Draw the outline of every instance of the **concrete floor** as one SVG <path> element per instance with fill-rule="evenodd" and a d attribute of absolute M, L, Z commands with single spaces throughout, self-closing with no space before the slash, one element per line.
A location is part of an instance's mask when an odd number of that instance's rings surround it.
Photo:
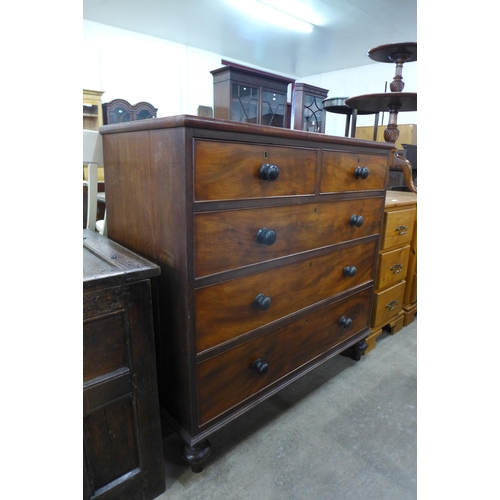
<path fill-rule="evenodd" d="M 194 474 L 180 456 L 183 441 L 174 433 L 164 436 L 166 490 L 157 500 L 205 499 L 228 500 L 302 500 L 316 499 L 357 500 L 411 500 L 417 497 L 417 319 L 395 335 L 384 333 L 378 338 L 377 347 L 357 362 L 343 356 L 337 356 L 211 436 L 212 454 L 201 473 Z"/>

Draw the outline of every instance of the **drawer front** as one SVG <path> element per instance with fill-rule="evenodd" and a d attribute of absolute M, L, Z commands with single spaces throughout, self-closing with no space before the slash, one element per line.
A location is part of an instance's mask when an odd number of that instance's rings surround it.
<path fill-rule="evenodd" d="M 205 201 L 285 196 L 314 194 L 316 168 L 318 151 L 313 149 L 234 143 L 228 143 L 220 141 L 211 141 L 195 140 L 194 144 L 195 188 L 195 201 Z M 263 170 L 263 179 L 259 178 L 262 165 L 275 165 L 279 169 Z M 267 180 L 266 174 L 272 177 L 277 171 L 279 176 L 274 180 Z"/>
<path fill-rule="evenodd" d="M 201 352 L 245 333 L 272 322 L 357 285 L 371 281 L 376 248 L 376 242 L 371 242 L 351 248 L 333 252 L 323 256 L 248 276 L 197 289 L 195 292 L 197 351 Z M 357 269 L 354 277 L 344 272 L 344 268 L 353 266 Z"/>
<path fill-rule="evenodd" d="M 386 212 L 384 218 L 384 230 L 381 245 L 381 249 L 391 248 L 395 246 L 400 246 L 411 243 L 416 212 L 416 208 L 397 211 Z"/>
<path fill-rule="evenodd" d="M 388 157 L 376 155 L 358 154 L 336 151 L 328 151 L 323 151 L 321 168 L 320 193 L 348 191 L 371 190 L 375 190 L 384 189 L 385 185 L 388 166 Z"/>
<path fill-rule="evenodd" d="M 384 326 L 402 310 L 405 285 L 407 282 L 403 281 L 382 292 L 378 292 L 374 294 L 373 316 L 372 327 L 379 326 Z"/>
<path fill-rule="evenodd" d="M 379 259 L 378 274 L 375 289 L 385 288 L 398 282 L 405 279 L 408 271 L 408 262 L 410 251 L 410 246 L 406 244 L 406 246 L 385 252 L 381 252 Z"/>
<path fill-rule="evenodd" d="M 337 202 L 242 210 L 236 210 L 195 214 L 194 219 L 195 243 L 195 276 L 200 277 L 326 246 L 379 233 L 383 202 L 381 198 L 361 200 L 349 200 Z M 276 234 L 276 240 L 270 245 L 257 242 L 258 234 L 270 234 L 270 230 Z M 362 216 L 364 221 L 360 228 L 350 223 L 351 215 Z"/>
<path fill-rule="evenodd" d="M 84 382 L 127 366 L 127 355 L 125 321 L 124 312 L 100 319 L 92 320 L 83 323 L 83 380 Z"/>
<path fill-rule="evenodd" d="M 302 366 L 368 326 L 370 297 L 372 288 L 368 288 L 335 304 L 320 310 L 315 313 L 253 340 L 238 346 L 199 364 L 198 369 L 199 423 L 203 425 L 226 411 Z M 267 373 L 260 375 L 251 368 L 257 359 L 262 359 L 270 366 Z M 340 321 L 342 317 L 351 319 L 352 323 L 346 328 Z"/>
<path fill-rule="evenodd" d="M 85 292 L 83 296 L 83 321 L 124 309 L 123 287 L 119 286 L 115 287 L 92 291 Z"/>

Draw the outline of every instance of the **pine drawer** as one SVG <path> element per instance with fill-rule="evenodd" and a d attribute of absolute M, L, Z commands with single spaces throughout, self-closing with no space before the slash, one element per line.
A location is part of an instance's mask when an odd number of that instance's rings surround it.
<path fill-rule="evenodd" d="M 377 278 L 375 286 L 376 289 L 383 289 L 400 281 L 405 280 L 408 269 L 408 263 L 410 251 L 410 245 L 405 245 L 405 246 L 392 250 L 380 252 Z"/>
<path fill-rule="evenodd" d="M 405 245 L 410 243 L 412 239 L 413 229 L 416 213 L 416 208 L 403 210 L 386 212 L 384 220 L 384 229 L 381 244 L 381 249 L 387 249 L 392 247 Z"/>
<path fill-rule="evenodd" d="M 374 294 L 373 315 L 373 322 L 372 320 L 373 327 L 383 326 L 389 323 L 391 319 L 397 316 L 402 309 L 406 281 L 402 281 L 381 292 L 377 292 Z"/>

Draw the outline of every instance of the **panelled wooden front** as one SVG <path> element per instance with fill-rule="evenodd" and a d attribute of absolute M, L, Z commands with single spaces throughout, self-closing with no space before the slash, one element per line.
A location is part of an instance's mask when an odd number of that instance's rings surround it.
<path fill-rule="evenodd" d="M 153 337 L 150 276 L 160 271 L 157 267 L 120 247 L 97 233 L 85 229 L 84 234 L 83 353 L 83 424 L 84 500 L 138 498 L 151 500 L 165 490 L 156 376 Z"/>
<path fill-rule="evenodd" d="M 261 262 L 375 234 L 379 232 L 383 203 L 383 197 L 362 199 L 264 208 L 198 213 L 194 216 L 195 256 L 195 268 L 196 278 Z M 276 241 L 270 246 L 257 242 L 257 232 L 263 228 L 275 231 Z M 360 228 L 350 224 L 351 215 L 362 216 L 365 220 Z"/>
<path fill-rule="evenodd" d="M 199 410 L 200 425 L 204 425 L 213 418 L 241 402 L 320 355 L 364 328 L 368 327 L 369 317 L 368 305 L 372 289 L 366 289 L 335 304 L 292 322 L 285 326 L 234 348 L 198 364 Z M 261 357 L 269 364 L 269 372 L 262 376 L 252 370 L 253 363 Z M 352 319 L 352 323 L 347 329 L 340 321 L 343 316 Z"/>
<path fill-rule="evenodd" d="M 160 386 L 162 413 L 180 432 L 189 445 L 196 445 L 212 432 L 246 410 L 257 399 L 263 399 L 322 361 L 368 336 L 374 275 L 383 216 L 386 176 L 391 153 L 390 145 L 311 133 L 184 116 L 102 128 L 109 196 L 117 200 L 119 211 L 108 215 L 108 236 L 153 260 L 163 268 L 158 283 Z M 263 164 L 276 165 L 280 174 L 264 181 L 259 173 Z M 251 370 L 253 362 L 261 356 L 269 365 L 269 372 L 261 376 Z M 148 195 L 137 201 L 134 189 L 135 181 Z M 369 175 L 356 178 L 356 167 L 369 169 Z M 265 297 L 265 307 L 255 299 Z M 140 169 L 140 182 L 134 175 Z M 126 135 L 127 145 L 119 138 Z"/>

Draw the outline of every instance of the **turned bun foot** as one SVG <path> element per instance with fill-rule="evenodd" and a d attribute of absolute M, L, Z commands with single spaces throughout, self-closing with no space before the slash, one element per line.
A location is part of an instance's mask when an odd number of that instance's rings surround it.
<path fill-rule="evenodd" d="M 345 350 L 341 354 L 341 355 L 349 357 L 355 361 L 359 361 L 367 349 L 369 344 L 365 340 L 361 340 Z"/>
<path fill-rule="evenodd" d="M 187 463 L 191 464 L 191 470 L 195 473 L 200 473 L 203 469 L 203 464 L 210 455 L 211 453 L 211 446 L 208 440 L 206 440 L 199 443 L 193 445 L 185 444 L 183 450 L 182 454 Z"/>

